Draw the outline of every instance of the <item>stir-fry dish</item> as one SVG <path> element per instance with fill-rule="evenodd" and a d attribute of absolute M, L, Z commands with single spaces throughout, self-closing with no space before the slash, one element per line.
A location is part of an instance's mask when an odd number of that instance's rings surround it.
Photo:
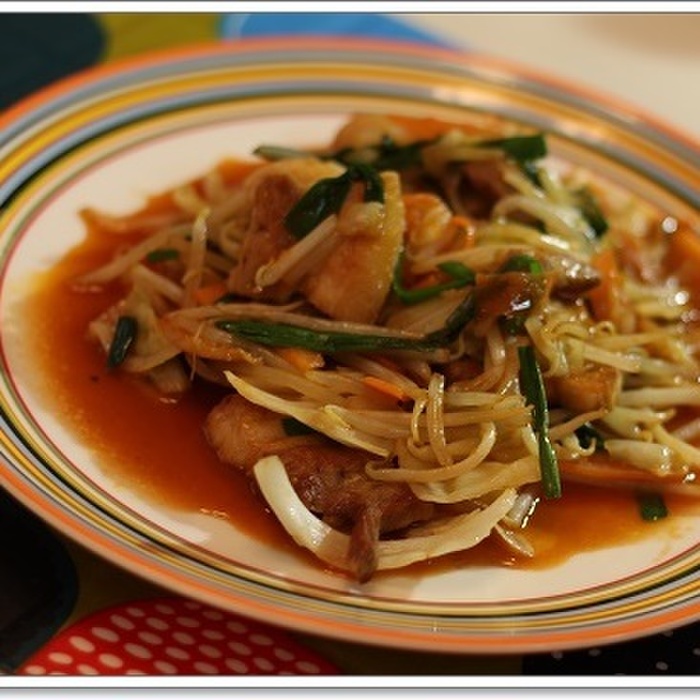
<path fill-rule="evenodd" d="M 165 194 L 160 206 L 121 217 L 86 209 L 84 219 L 126 242 L 113 260 L 79 279 L 80 286 L 120 285 L 123 297 L 91 323 L 88 336 L 101 344 L 112 372 L 139 375 L 172 401 L 199 381 L 228 388 L 201 428 L 219 458 L 251 479 L 251 494 L 274 513 L 291 538 L 331 568 L 362 582 L 382 571 L 468 549 L 487 538 L 498 538 L 519 557 L 537 557 L 526 533 L 541 500 L 565 497 L 567 482 L 576 480 L 645 494 L 644 518 L 662 518 L 666 491 L 694 491 L 700 464 L 700 399 L 696 297 L 685 260 L 700 260 L 698 237 L 692 227 L 548 154 L 546 135 L 505 125 L 453 124 L 381 115 L 356 115 L 343 124 L 329 145 L 298 150 L 298 144 L 263 144 L 236 168 L 218 168 Z"/>

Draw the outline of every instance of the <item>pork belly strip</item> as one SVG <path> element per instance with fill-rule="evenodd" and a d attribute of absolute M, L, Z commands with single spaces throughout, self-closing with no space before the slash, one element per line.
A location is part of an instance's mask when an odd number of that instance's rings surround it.
<path fill-rule="evenodd" d="M 316 434 L 290 436 L 285 433 L 281 416 L 251 403 L 238 395 L 232 394 L 221 401 L 210 413 L 205 423 L 205 435 L 220 459 L 245 472 L 254 483 L 253 467 L 259 459 L 272 455 L 279 456 L 286 468 L 295 491 L 307 507 L 331 527 L 350 534 L 351 539 L 349 568 L 360 582 L 369 579 L 376 568 L 376 544 L 382 534 L 399 531 L 413 524 L 430 518 L 434 511 L 434 505 L 418 500 L 405 484 L 376 481 L 367 476 L 364 466 L 373 456 L 361 450 L 338 445 Z"/>

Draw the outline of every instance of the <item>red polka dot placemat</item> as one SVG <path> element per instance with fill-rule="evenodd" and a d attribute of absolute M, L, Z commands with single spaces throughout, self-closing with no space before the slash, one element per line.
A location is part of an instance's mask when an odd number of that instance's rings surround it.
<path fill-rule="evenodd" d="M 302 646 L 281 630 L 215 609 L 194 601 L 178 598 L 161 598 L 122 604 L 94 613 L 65 629 L 25 662 L 17 672 L 23 675 L 318 675 L 335 675 L 339 672 L 336 667 L 312 651 Z"/>

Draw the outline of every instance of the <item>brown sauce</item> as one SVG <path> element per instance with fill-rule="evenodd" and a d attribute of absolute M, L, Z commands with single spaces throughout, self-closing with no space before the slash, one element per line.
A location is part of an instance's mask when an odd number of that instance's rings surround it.
<path fill-rule="evenodd" d="M 137 380 L 107 369 L 103 351 L 87 338 L 88 323 L 117 300 L 121 291 L 117 286 L 90 292 L 76 292 L 72 280 L 108 260 L 114 252 L 116 238 L 122 246 L 125 237 L 105 235 L 93 229 L 82 244 L 74 249 L 40 280 L 26 306 L 35 348 L 48 398 L 79 439 L 99 453 L 105 467 L 148 499 L 187 511 L 210 514 L 229 520 L 255 538 L 291 551 L 294 546 L 239 472 L 219 461 L 205 440 L 202 428 L 207 411 L 221 398 L 223 389 L 200 385 L 178 402 L 163 401 Z M 611 490 L 566 483 L 562 499 L 541 502 L 526 531 L 538 554 L 532 561 L 514 557 L 501 543 L 488 541 L 467 552 L 448 556 L 424 566 L 431 569 L 480 563 L 535 568 L 550 567 L 581 551 L 603 548 L 670 531 L 674 513 L 700 512 L 692 503 L 679 497 L 666 500 L 672 517 L 653 523 L 642 521 L 634 494 L 624 490 Z M 152 208 L 168 208 L 167 199 L 160 198 L 151 202 Z"/>

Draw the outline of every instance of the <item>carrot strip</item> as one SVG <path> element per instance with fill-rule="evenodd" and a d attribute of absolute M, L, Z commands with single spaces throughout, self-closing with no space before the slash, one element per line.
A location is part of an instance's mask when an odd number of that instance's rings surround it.
<path fill-rule="evenodd" d="M 195 300 L 199 305 L 206 306 L 213 304 L 219 299 L 226 294 L 228 290 L 225 283 L 221 281 L 222 282 L 216 282 L 200 287 L 195 291 L 194 296 Z"/>
<path fill-rule="evenodd" d="M 586 296 L 591 306 L 593 313 L 597 321 L 614 320 L 617 316 L 619 311 L 621 288 L 621 277 L 614 250 L 610 248 L 606 248 L 594 256 L 591 262 L 600 274 L 600 284 L 588 292 Z"/>
<path fill-rule="evenodd" d="M 409 397 L 400 387 L 388 381 L 378 377 L 370 376 L 366 376 L 362 378 L 363 384 L 388 396 L 399 401 L 406 401 Z"/>
<path fill-rule="evenodd" d="M 673 271 L 683 285 L 689 288 L 692 296 L 692 303 L 696 308 L 700 306 L 700 285 L 698 281 L 698 270 L 700 266 L 700 235 L 687 224 L 680 224 L 677 230 L 667 238 L 668 242 L 667 256 L 665 261 L 668 268 Z"/>
<path fill-rule="evenodd" d="M 301 372 L 305 372 L 322 367 L 325 362 L 322 354 L 318 352 L 294 347 L 277 348 L 277 353 L 288 362 Z"/>
<path fill-rule="evenodd" d="M 468 249 L 474 247 L 476 239 L 475 228 L 467 217 L 459 215 L 453 215 L 446 229 L 446 240 L 454 241 L 458 236 L 462 239 L 456 242 L 460 244 L 455 249 Z"/>

